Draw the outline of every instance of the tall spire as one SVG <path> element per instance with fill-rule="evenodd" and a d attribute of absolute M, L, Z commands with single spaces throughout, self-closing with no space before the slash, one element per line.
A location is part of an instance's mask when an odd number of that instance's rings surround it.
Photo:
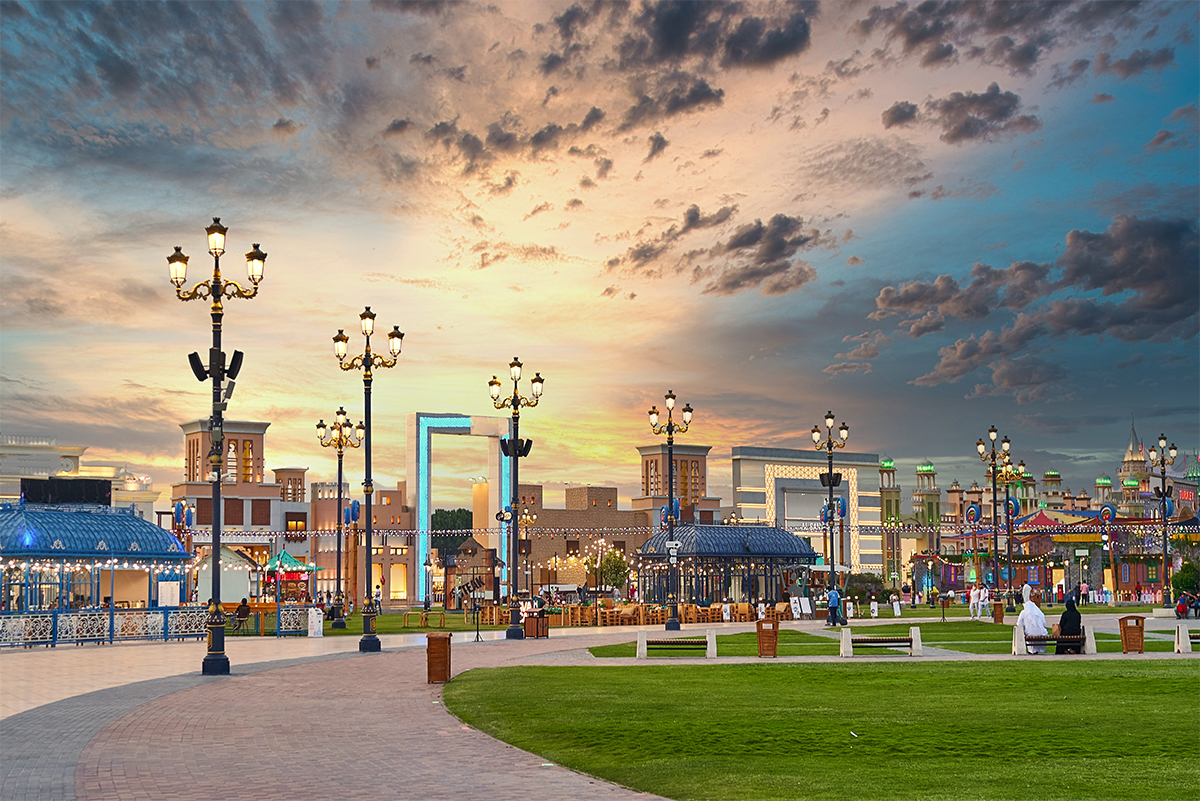
<path fill-rule="evenodd" d="M 1127 462 L 1136 460 L 1145 461 L 1144 445 L 1140 441 L 1136 433 L 1133 417 L 1131 414 L 1131 430 L 1130 439 L 1124 459 Z"/>

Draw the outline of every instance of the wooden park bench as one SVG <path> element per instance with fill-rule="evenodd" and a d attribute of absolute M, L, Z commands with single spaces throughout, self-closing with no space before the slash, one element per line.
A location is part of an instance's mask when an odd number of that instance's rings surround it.
<path fill-rule="evenodd" d="M 645 631 L 638 631 L 638 637 L 636 659 L 648 659 L 648 651 L 652 648 L 705 650 L 705 658 L 716 658 L 716 652 L 715 629 L 707 629 L 704 639 L 696 638 L 661 638 L 649 639 Z"/>
<path fill-rule="evenodd" d="M 908 636 L 896 635 L 854 636 L 850 627 L 844 627 L 841 631 L 841 643 L 839 655 L 848 658 L 853 656 L 853 650 L 854 646 L 871 647 L 885 647 L 894 648 L 898 646 L 906 646 L 910 656 L 923 656 L 923 647 L 919 627 L 910 627 Z"/>
<path fill-rule="evenodd" d="M 1013 636 L 1012 655 L 1023 656 L 1028 654 L 1027 647 L 1031 645 L 1045 645 L 1061 643 L 1080 645 L 1082 654 L 1096 654 L 1097 652 L 1094 634 L 1090 628 L 1086 627 L 1082 628 L 1083 633 L 1079 635 L 1026 635 L 1022 626 L 1015 624 Z"/>

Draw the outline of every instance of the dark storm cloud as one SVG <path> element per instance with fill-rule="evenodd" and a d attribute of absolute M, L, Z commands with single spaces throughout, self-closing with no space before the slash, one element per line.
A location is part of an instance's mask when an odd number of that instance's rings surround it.
<path fill-rule="evenodd" d="M 643 162 L 649 162 L 663 152 L 670 143 L 660 132 L 655 132 L 648 140 L 650 147 L 649 151 Z"/>
<path fill-rule="evenodd" d="M 300 128 L 294 120 L 280 117 L 271 127 L 272 133 L 284 138 L 297 134 Z"/>
<path fill-rule="evenodd" d="M 626 110 L 619 130 L 626 130 L 642 125 L 647 125 L 680 114 L 692 113 L 705 107 L 722 105 L 724 90 L 710 86 L 707 80 L 678 71 L 659 79 L 650 93 L 643 93 L 638 96 L 637 102 Z"/>
<path fill-rule="evenodd" d="M 972 271 L 975 280 L 964 290 L 949 276 L 940 276 L 933 283 L 909 282 L 898 289 L 886 286 L 875 300 L 879 309 L 870 316 L 876 319 L 901 309 L 912 314 L 928 308 L 963 319 L 980 319 L 1001 306 L 1018 311 L 1012 326 L 963 338 L 939 350 L 939 361 L 932 371 L 912 383 L 929 386 L 958 380 L 986 365 L 1000 371 L 1000 378 L 993 377 L 993 387 L 1004 389 L 1020 386 L 1015 377 L 1034 362 L 1016 357 L 1039 337 L 1111 336 L 1126 342 L 1192 340 L 1200 333 L 1200 312 L 1194 299 L 1200 295 L 1200 243 L 1195 222 L 1187 219 L 1143 219 L 1119 215 L 1103 233 L 1073 230 L 1066 236 L 1066 248 L 1055 264 L 1062 276 L 1050 281 L 1047 265 L 1022 262 L 1002 271 L 978 264 Z M 1060 292 L 1069 293 L 1065 298 L 1048 297 Z M 1016 367 L 1000 361 L 1004 358 L 1016 362 Z"/>
<path fill-rule="evenodd" d="M 905 101 L 898 101 L 882 113 L 882 121 L 885 129 L 900 125 L 904 125 L 914 121 L 917 118 L 918 108 L 915 104 Z"/>
<path fill-rule="evenodd" d="M 1086 80 L 1088 69 L 1091 63 L 1088 59 L 1078 59 L 1073 61 L 1064 69 L 1062 64 L 1056 64 L 1053 69 L 1054 77 L 1047 85 L 1051 88 L 1065 88 L 1081 80 Z"/>
<path fill-rule="evenodd" d="M 1018 2 L 967 2 L 927 0 L 912 6 L 903 1 L 890 6 L 872 6 L 867 14 L 853 24 L 851 30 L 864 39 L 880 34 L 886 44 L 897 44 L 905 57 L 919 55 L 923 67 L 938 67 L 960 50 L 969 58 L 1006 68 L 1014 73 L 1030 74 L 1041 58 L 1065 36 L 1082 37 L 1101 24 L 1120 26 L 1130 23 L 1139 6 L 1137 2 L 1061 2 L 1057 0 Z"/>
<path fill-rule="evenodd" d="M 1017 114 L 1021 104 L 1020 97 L 1010 91 L 1001 91 L 997 83 L 991 83 L 983 93 L 965 92 L 954 92 L 944 98 L 927 101 L 925 107 L 928 120 L 943 129 L 942 140 L 951 144 L 978 139 L 991 140 L 1005 134 L 1018 132 L 1029 133 L 1041 127 L 1041 123 L 1036 116 Z"/>
<path fill-rule="evenodd" d="M 723 62 L 727 65 L 750 66 L 767 66 L 788 57 L 804 51 L 810 43 L 810 27 L 804 12 L 795 14 L 779 28 L 769 28 L 764 20 L 758 17 L 745 17 L 725 40 Z"/>
<path fill-rule="evenodd" d="M 814 229 L 805 229 L 800 219 L 777 213 L 764 224 L 760 219 L 736 229 L 727 241 L 714 247 L 710 253 L 718 263 L 724 264 L 733 259 L 734 266 L 724 266 L 707 282 L 703 292 L 707 294 L 730 295 L 751 288 L 759 288 L 763 295 L 778 295 L 792 291 L 815 279 L 817 274 L 810 265 L 794 257 L 801 249 L 820 243 L 820 233 Z M 697 272 L 696 278 L 705 277 L 714 272 L 716 267 Z"/>
<path fill-rule="evenodd" d="M 1103 297 L 1126 294 L 1118 303 L 1102 303 L 1090 298 L 1074 298 L 1052 303 L 1044 318 L 1055 334 L 1107 333 L 1125 341 L 1188 339 L 1196 337 L 1199 312 L 1195 300 L 1200 294 L 1200 245 L 1195 222 L 1184 219 L 1144 219 L 1121 215 L 1102 233 L 1074 230 L 1067 235 L 1066 249 L 1057 262 L 1063 272 L 1060 286 L 1084 290 L 1099 290 Z"/>
<path fill-rule="evenodd" d="M 457 5 L 461 4 L 465 0 L 370 0 L 370 6 L 372 10 L 388 12 L 396 12 L 411 13 L 430 16 L 442 14 Z"/>
<path fill-rule="evenodd" d="M 622 70 L 677 64 L 689 59 L 718 60 L 728 68 L 754 68 L 771 66 L 805 51 L 810 43 L 810 20 L 818 13 L 819 5 L 815 2 L 790 3 L 788 7 L 674 0 L 644 3 L 620 23 L 626 29 L 616 48 L 617 66 Z M 578 39 L 579 23 L 586 24 L 598 15 L 577 13 L 571 17 L 570 42 Z M 609 20 L 610 27 L 627 7 L 617 3 Z"/>
<path fill-rule="evenodd" d="M 590 131 L 603 120 L 606 113 L 597 107 L 593 106 L 587 113 L 584 119 L 580 125 L 580 129 L 585 132 Z"/>
<path fill-rule="evenodd" d="M 624 256 L 611 258 L 607 265 L 610 270 L 623 265 L 627 267 L 627 272 L 658 275 L 658 270 L 643 271 L 642 268 L 652 264 L 668 251 L 682 237 L 691 232 L 720 226 L 729 221 L 737 211 L 737 206 L 725 206 L 706 216 L 697 205 L 691 205 L 684 213 L 682 223 L 674 223 L 652 239 L 640 242 L 628 250 Z"/>
<path fill-rule="evenodd" d="M 393 119 L 391 123 L 386 127 L 383 133 L 385 137 L 397 135 L 404 133 L 411 127 L 412 123 L 407 119 Z"/>
<path fill-rule="evenodd" d="M 954 46 L 949 43 L 937 43 L 929 47 L 921 59 L 921 66 L 926 67 L 930 67 L 952 63 L 957 52 Z"/>
<path fill-rule="evenodd" d="M 1102 53 L 1097 56 L 1094 71 L 1096 75 L 1111 73 L 1117 75 L 1120 80 L 1125 80 L 1143 73 L 1149 70 L 1160 72 L 1164 69 L 1175 66 L 1174 59 L 1175 49 L 1171 47 L 1165 47 L 1155 51 L 1146 49 L 1136 50 L 1124 59 L 1112 60 L 1108 53 Z"/>

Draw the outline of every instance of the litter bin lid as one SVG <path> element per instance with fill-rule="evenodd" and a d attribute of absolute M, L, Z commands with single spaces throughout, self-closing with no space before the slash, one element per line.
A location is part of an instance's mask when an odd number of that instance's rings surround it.
<path fill-rule="evenodd" d="M 428 632 L 426 635 L 428 640 L 439 639 L 450 639 L 452 636 L 452 632 Z"/>

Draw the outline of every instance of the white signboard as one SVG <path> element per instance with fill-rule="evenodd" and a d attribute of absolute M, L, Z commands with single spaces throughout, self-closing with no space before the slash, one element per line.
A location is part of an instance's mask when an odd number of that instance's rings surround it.
<path fill-rule="evenodd" d="M 665 543 L 665 547 L 670 550 L 671 549 L 677 549 L 681 547 L 681 542 L 672 540 Z"/>
<path fill-rule="evenodd" d="M 801 597 L 799 600 L 801 608 L 804 614 L 811 616 L 815 613 L 814 612 L 811 599 L 807 597 Z"/>
<path fill-rule="evenodd" d="M 323 614 L 321 610 L 317 608 L 310 608 L 308 611 L 308 636 L 313 637 L 323 637 Z"/>
<path fill-rule="evenodd" d="M 176 581 L 160 581 L 158 584 L 158 603 L 160 607 L 177 607 L 180 603 L 180 582 Z"/>
<path fill-rule="evenodd" d="M 793 595 L 790 599 L 791 612 L 794 619 L 799 620 L 802 614 L 800 603 L 800 599 Z"/>

